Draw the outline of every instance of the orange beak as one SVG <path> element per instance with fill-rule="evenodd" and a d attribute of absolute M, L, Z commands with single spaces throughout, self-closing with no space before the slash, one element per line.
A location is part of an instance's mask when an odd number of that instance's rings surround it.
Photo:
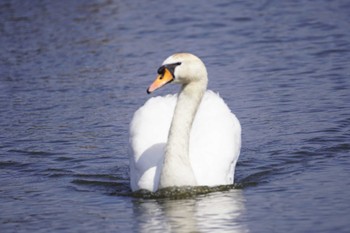
<path fill-rule="evenodd" d="M 166 68 L 165 67 L 164 73 L 158 75 L 154 82 L 151 84 L 147 90 L 148 95 L 157 89 L 158 89 L 166 84 L 174 80 L 172 73 Z"/>

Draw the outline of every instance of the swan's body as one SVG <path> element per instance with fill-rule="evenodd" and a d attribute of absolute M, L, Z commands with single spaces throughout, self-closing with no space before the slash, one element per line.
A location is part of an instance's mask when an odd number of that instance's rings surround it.
<path fill-rule="evenodd" d="M 199 58 L 190 54 L 175 54 L 164 61 L 163 66 L 158 70 L 159 76 L 147 91 L 151 92 L 171 81 L 182 84 L 182 89 L 178 95 L 170 95 L 163 97 L 154 97 L 149 100 L 139 109 L 135 113 L 130 128 L 130 141 L 132 152 L 130 158 L 130 174 L 132 190 L 145 189 L 152 191 L 171 186 L 193 186 L 202 185 L 213 186 L 233 183 L 235 166 L 240 152 L 241 140 L 241 128 L 238 120 L 219 96 L 211 91 L 205 91 L 207 86 L 207 73 L 204 65 Z"/>

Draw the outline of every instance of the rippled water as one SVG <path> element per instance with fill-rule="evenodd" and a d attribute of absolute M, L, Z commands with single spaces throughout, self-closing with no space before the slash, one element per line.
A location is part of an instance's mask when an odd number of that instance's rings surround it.
<path fill-rule="evenodd" d="M 78 1 L 17 1 L 3 0 L 0 5 L 0 232 L 7 232 L 347 232 L 350 226 L 350 76 L 350 3 L 345 0 L 325 1 L 170 1 Z M 209 87 L 219 92 L 241 121 L 243 132 L 243 148 L 236 170 L 237 188 L 180 199 L 164 198 L 148 199 L 130 195 L 128 167 L 128 124 L 134 111 L 147 100 L 146 89 L 155 76 L 157 68 L 168 55 L 180 51 L 187 51 L 199 55 L 207 65 L 210 80 Z M 155 94 L 163 94 L 177 91 L 177 87 L 167 87 Z"/>

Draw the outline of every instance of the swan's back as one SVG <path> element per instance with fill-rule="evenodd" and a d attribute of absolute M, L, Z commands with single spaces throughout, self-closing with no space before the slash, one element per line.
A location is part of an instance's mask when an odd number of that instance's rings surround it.
<path fill-rule="evenodd" d="M 233 184 L 234 169 L 239 155 L 241 144 L 241 129 L 239 121 L 236 117 L 230 110 L 221 97 L 211 91 L 207 91 L 199 108 L 192 127 L 190 142 L 190 158 L 196 179 L 199 185 L 204 185 L 213 186 L 223 184 Z"/>
<path fill-rule="evenodd" d="M 212 186 L 233 183 L 234 170 L 239 154 L 241 143 L 241 128 L 238 120 L 219 96 L 211 91 L 206 91 L 194 120 L 191 132 L 189 149 L 190 161 L 198 185 L 205 185 Z M 140 109 L 136 111 L 132 120 L 130 128 L 130 143 L 131 147 L 130 166 L 130 170 L 131 186 L 133 190 L 144 189 L 155 191 L 158 189 L 160 174 L 163 165 L 164 151 L 177 99 L 177 95 L 169 95 L 164 97 L 155 97 L 150 99 Z"/>
<path fill-rule="evenodd" d="M 130 144 L 130 181 L 132 190 L 145 189 L 152 191 L 156 191 L 159 184 L 160 174 L 164 156 L 164 151 L 167 140 L 169 130 L 177 99 L 177 95 L 169 95 L 150 98 L 146 103 L 135 112 L 130 125 Z"/>

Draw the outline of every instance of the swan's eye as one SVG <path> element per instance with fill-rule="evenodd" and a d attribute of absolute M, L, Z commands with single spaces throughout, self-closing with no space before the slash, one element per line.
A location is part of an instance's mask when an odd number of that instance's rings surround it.
<path fill-rule="evenodd" d="M 175 68 L 180 65 L 181 65 L 181 62 L 176 62 L 178 63 L 175 63 L 163 65 L 160 67 L 159 68 L 157 72 L 159 75 L 159 79 L 162 80 L 166 71 L 166 69 L 170 72 L 173 77 L 174 78 L 175 78 L 174 73 Z"/>
<path fill-rule="evenodd" d="M 181 65 L 181 62 L 176 62 L 178 63 L 174 63 L 166 65 L 166 69 L 167 68 L 173 72 L 177 66 Z"/>
<path fill-rule="evenodd" d="M 178 62 L 176 63 L 175 63 L 164 65 L 171 73 L 173 76 L 174 78 L 174 72 L 176 67 L 182 64 L 180 63 L 182 62 Z"/>
<path fill-rule="evenodd" d="M 164 74 L 165 68 L 164 64 L 163 66 L 160 67 L 157 72 L 159 74 Z"/>

